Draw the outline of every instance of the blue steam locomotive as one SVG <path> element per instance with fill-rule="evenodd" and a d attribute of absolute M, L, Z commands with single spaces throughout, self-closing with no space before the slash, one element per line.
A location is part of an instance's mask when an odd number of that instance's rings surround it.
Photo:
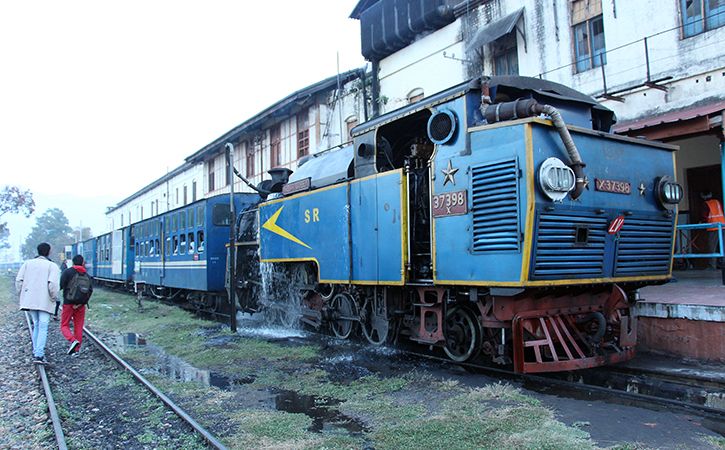
<path fill-rule="evenodd" d="M 262 197 L 239 194 L 234 286 L 241 310 L 271 314 L 289 327 L 300 321 L 316 328 L 328 327 L 341 339 L 360 332 L 374 346 L 404 339 L 440 349 L 454 361 L 465 361 L 480 357 L 499 364 L 512 364 L 517 372 L 561 371 L 597 366 L 633 358 L 636 341 L 636 320 L 630 309 L 638 288 L 670 279 L 677 205 L 684 191 L 675 181 L 673 146 L 609 134 L 615 115 L 589 97 L 556 83 L 523 77 L 496 77 L 470 81 L 353 128 L 353 144 L 311 156 L 296 172 L 276 168 L 258 188 Z M 201 303 L 223 299 L 225 247 L 221 238 L 212 241 L 214 234 L 228 235 L 228 221 L 215 222 L 212 210 L 227 197 L 209 199 L 96 239 L 96 273 L 99 278 L 123 277 L 157 296 L 175 296 Z M 126 244 L 119 261 L 109 261 L 106 250 L 119 239 Z M 199 252 L 201 230 L 207 238 L 205 252 Z M 185 229 L 173 218 L 186 214 Z M 188 213 L 201 205 L 201 210 L 192 221 Z"/>

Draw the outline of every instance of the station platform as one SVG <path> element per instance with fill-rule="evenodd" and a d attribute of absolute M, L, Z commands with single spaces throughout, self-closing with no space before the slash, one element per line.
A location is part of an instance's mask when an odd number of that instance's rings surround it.
<path fill-rule="evenodd" d="M 673 282 L 659 286 L 649 286 L 640 290 L 640 300 L 635 307 L 635 312 L 638 317 L 638 351 L 650 352 L 721 363 L 725 363 L 725 287 L 722 283 L 722 272 L 713 270 L 687 270 L 673 273 Z"/>

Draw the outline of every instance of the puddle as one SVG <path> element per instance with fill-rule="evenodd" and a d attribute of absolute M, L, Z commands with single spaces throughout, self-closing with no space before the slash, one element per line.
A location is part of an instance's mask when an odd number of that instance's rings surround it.
<path fill-rule="evenodd" d="M 143 336 L 136 333 L 125 333 L 127 334 L 117 335 L 117 342 L 120 346 L 125 347 L 129 347 L 146 346 L 146 340 Z"/>
<path fill-rule="evenodd" d="M 156 373 L 178 381 L 191 382 L 191 381 L 200 383 L 206 386 L 212 386 L 224 389 L 229 389 L 232 385 L 247 384 L 254 382 L 254 377 L 232 378 L 216 372 L 197 368 L 177 357 L 167 354 L 159 347 L 147 343 L 144 337 L 135 333 L 127 333 L 117 336 L 117 341 L 120 347 L 128 349 L 143 346 L 147 349 L 150 354 L 154 356 L 156 360 L 154 366 L 142 371 Z"/>
<path fill-rule="evenodd" d="M 362 422 L 343 414 L 333 407 L 339 404 L 340 401 L 332 399 L 300 394 L 293 391 L 281 390 L 283 391 L 277 391 L 274 399 L 275 407 L 278 411 L 283 411 L 291 413 L 301 413 L 306 415 L 312 419 L 312 423 L 308 430 L 309 431 L 320 433 L 338 433 L 343 432 L 353 435 L 363 433 L 366 429 Z"/>

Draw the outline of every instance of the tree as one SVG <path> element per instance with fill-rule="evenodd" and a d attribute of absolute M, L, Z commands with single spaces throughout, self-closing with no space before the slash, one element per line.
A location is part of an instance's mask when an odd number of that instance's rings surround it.
<path fill-rule="evenodd" d="M 32 197 L 32 193 L 28 190 L 22 191 L 18 186 L 5 186 L 0 193 L 0 219 L 7 213 L 14 214 L 22 214 L 28 217 L 34 212 L 35 207 L 35 203 Z M 7 221 L 0 223 L 0 249 L 9 247 L 8 239 L 10 232 L 7 226 Z"/>
<path fill-rule="evenodd" d="M 31 231 L 22 247 L 22 253 L 24 258 L 31 258 L 37 255 L 37 245 L 44 241 L 51 245 L 51 251 L 50 258 L 56 260 L 58 254 L 64 252 L 64 246 L 74 242 L 72 229 L 69 225 L 68 220 L 62 210 L 55 208 L 51 208 L 36 219 L 36 224 Z"/>

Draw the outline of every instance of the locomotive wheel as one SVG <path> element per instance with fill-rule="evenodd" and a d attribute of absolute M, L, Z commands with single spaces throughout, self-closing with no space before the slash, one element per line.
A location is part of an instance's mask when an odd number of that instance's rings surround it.
<path fill-rule="evenodd" d="M 347 339 L 351 334 L 354 328 L 355 323 L 354 318 L 358 316 L 357 307 L 353 298 L 347 293 L 340 293 L 335 296 L 330 303 L 330 306 L 333 312 L 335 318 L 332 320 L 331 325 L 332 330 L 336 337 L 343 339 Z"/>
<path fill-rule="evenodd" d="M 292 267 L 290 276 L 292 285 L 299 288 L 301 292 L 306 292 L 312 290 L 316 282 L 314 277 L 309 268 L 308 264 L 297 264 Z"/>
<path fill-rule="evenodd" d="M 332 284 L 318 284 L 315 290 L 320 297 L 326 301 L 332 299 L 336 292 L 336 286 Z"/>
<path fill-rule="evenodd" d="M 387 342 L 390 328 L 390 322 L 387 318 L 385 308 L 381 311 L 377 310 L 375 300 L 367 299 L 364 304 L 362 314 L 363 318 L 362 323 L 362 330 L 364 335 L 369 342 L 374 345 L 381 345 Z"/>
<path fill-rule="evenodd" d="M 445 321 L 445 345 L 444 350 L 447 356 L 452 360 L 458 362 L 463 362 L 472 358 L 478 350 L 478 345 L 480 338 L 480 333 L 475 316 L 467 308 L 457 307 L 453 307 L 448 311 Z"/>

